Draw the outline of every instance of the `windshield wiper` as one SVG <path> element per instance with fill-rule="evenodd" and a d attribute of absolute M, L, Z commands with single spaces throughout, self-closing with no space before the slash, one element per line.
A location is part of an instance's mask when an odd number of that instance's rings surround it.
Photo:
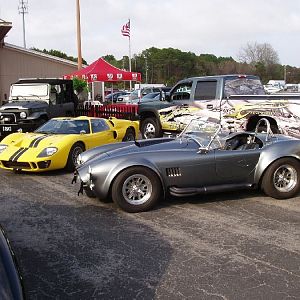
<path fill-rule="evenodd" d="M 48 131 L 35 131 L 34 133 L 47 134 L 50 132 Z"/>
<path fill-rule="evenodd" d="M 41 99 L 41 97 L 35 94 L 30 94 L 27 96 L 33 96 L 38 98 Z"/>
<path fill-rule="evenodd" d="M 18 100 L 21 96 L 21 98 L 25 98 L 27 96 L 18 95 L 16 96 L 12 96 L 12 100 Z"/>

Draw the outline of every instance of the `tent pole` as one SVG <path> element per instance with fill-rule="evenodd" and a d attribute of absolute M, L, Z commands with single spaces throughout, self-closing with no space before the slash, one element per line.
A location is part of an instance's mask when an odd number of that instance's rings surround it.
<path fill-rule="evenodd" d="M 94 82 L 92 82 L 92 101 L 96 100 L 95 99 L 95 93 L 94 86 Z"/>
<path fill-rule="evenodd" d="M 110 104 L 113 104 L 113 84 L 112 82 L 111 90 L 112 96 L 112 101 L 111 99 L 112 103 Z"/>
<path fill-rule="evenodd" d="M 105 99 L 105 88 L 103 80 L 101 83 L 102 97 L 102 101 L 106 100 Z"/>

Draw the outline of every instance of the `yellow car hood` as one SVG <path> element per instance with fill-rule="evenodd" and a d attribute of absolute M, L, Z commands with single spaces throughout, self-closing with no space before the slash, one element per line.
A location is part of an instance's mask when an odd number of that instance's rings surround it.
<path fill-rule="evenodd" d="M 26 133 L 21 136 L 17 137 L 9 142 L 7 146 L 12 146 L 22 148 L 39 148 L 41 149 L 50 146 L 56 146 L 64 140 L 66 139 L 66 135 L 56 135 L 48 134 L 30 133 Z"/>

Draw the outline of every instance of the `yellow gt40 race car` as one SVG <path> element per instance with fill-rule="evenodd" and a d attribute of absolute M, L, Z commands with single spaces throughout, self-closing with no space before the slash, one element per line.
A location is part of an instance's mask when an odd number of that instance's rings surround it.
<path fill-rule="evenodd" d="M 0 168 L 19 171 L 38 172 L 65 168 L 69 171 L 73 170 L 77 164 L 77 158 L 79 154 L 88 149 L 105 144 L 117 142 L 128 141 L 136 139 L 138 134 L 138 122 L 113 118 L 107 119 L 88 117 L 82 116 L 74 118 L 67 117 L 59 118 L 53 118 L 32 133 L 13 133 L 4 138 L 0 143 Z"/>

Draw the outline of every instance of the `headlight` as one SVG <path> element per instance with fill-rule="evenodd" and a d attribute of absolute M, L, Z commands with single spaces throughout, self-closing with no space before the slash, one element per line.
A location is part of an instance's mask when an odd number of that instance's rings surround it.
<path fill-rule="evenodd" d="M 25 119 L 27 116 L 26 112 L 21 112 L 20 114 L 20 118 Z"/>
<path fill-rule="evenodd" d="M 42 151 L 38 156 L 39 157 L 46 157 L 51 156 L 57 152 L 59 150 L 55 147 L 48 147 L 43 150 Z"/>
<path fill-rule="evenodd" d="M 7 145 L 1 144 L 0 145 L 0 153 L 2 153 L 7 147 Z"/>

